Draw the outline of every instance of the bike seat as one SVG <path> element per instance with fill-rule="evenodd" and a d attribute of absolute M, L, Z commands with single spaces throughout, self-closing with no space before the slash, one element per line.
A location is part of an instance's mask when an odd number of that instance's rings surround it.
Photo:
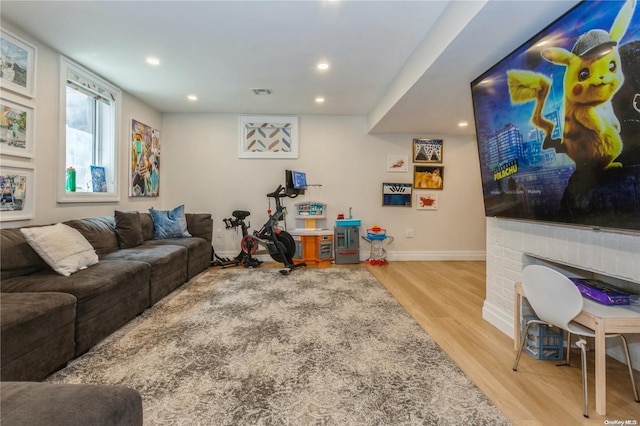
<path fill-rule="evenodd" d="M 240 220 L 242 220 L 249 216 L 250 215 L 250 211 L 236 210 L 232 212 L 233 217 L 234 217 Z"/>

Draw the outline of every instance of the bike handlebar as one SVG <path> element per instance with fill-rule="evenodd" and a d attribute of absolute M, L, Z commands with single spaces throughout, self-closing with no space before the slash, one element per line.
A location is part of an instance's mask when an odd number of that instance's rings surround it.
<path fill-rule="evenodd" d="M 284 187 L 280 184 L 275 191 L 272 192 L 267 194 L 267 197 L 276 198 L 286 198 L 284 197 L 294 198 L 298 196 L 300 194 L 296 193 L 293 195 L 287 194 L 286 191 L 285 187 Z"/>
<path fill-rule="evenodd" d="M 280 194 L 284 188 L 282 185 L 278 185 L 278 188 L 273 192 L 267 194 L 267 197 L 278 198 L 282 198 L 286 196 L 286 194 L 282 195 Z"/>

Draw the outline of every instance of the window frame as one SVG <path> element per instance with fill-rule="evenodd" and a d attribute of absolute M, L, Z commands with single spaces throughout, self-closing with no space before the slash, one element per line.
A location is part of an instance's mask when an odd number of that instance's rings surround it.
<path fill-rule="evenodd" d="M 60 61 L 59 131 L 58 138 L 58 146 L 59 150 L 57 172 L 57 203 L 81 203 L 120 202 L 120 190 L 119 167 L 120 162 L 119 153 L 121 134 L 120 130 L 122 93 L 120 89 L 108 82 L 89 70 L 66 58 L 61 56 Z M 112 156 L 113 190 L 108 192 L 67 192 L 65 183 L 66 179 L 66 157 L 67 153 L 66 126 L 66 103 L 67 77 L 70 70 L 84 80 L 90 82 L 114 95 L 116 99 L 112 103 L 114 108 L 113 115 L 113 140 L 107 144 L 101 144 L 99 149 L 113 149 Z M 99 131 L 104 132 L 104 128 Z"/>

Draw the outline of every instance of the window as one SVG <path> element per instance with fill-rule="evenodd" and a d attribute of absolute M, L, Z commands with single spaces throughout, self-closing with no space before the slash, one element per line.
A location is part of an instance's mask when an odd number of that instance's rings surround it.
<path fill-rule="evenodd" d="M 89 71 L 62 57 L 61 64 L 60 108 L 60 134 L 59 138 L 60 152 L 58 188 L 58 202 L 88 202 L 119 201 L 117 158 L 118 136 L 121 94 L 120 90 Z"/>

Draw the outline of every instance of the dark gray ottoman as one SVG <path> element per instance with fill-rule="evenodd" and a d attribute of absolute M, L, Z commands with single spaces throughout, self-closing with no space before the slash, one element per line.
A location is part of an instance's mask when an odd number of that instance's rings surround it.
<path fill-rule="evenodd" d="M 1 381 L 39 381 L 63 366 L 74 357 L 75 349 L 74 337 L 75 333 L 76 297 L 65 293 L 44 292 L 40 293 L 0 293 L 0 337 L 1 343 L 0 356 L 1 360 L 0 377 Z"/>
<path fill-rule="evenodd" d="M 143 424 L 143 416 L 142 401 L 140 394 L 132 389 L 120 386 L 69 384 L 58 384 L 27 382 L 0 382 L 0 424 L 5 425 L 19 426 L 23 425 L 36 426 L 91 426 L 114 425 L 131 426 Z"/>

